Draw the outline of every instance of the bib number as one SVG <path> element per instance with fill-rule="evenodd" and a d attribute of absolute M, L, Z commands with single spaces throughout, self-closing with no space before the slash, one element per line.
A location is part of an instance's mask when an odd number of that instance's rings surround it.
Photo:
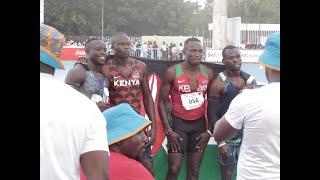
<path fill-rule="evenodd" d="M 181 94 L 181 98 L 182 104 L 185 110 L 190 110 L 195 109 L 201 107 L 204 103 L 204 96 L 203 98 L 202 92 L 193 92 L 195 93 Z"/>

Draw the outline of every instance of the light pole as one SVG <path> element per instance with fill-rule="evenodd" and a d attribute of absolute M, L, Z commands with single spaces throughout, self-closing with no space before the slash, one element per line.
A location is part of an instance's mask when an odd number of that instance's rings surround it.
<path fill-rule="evenodd" d="M 247 1 L 249 0 L 246 0 L 246 5 L 245 14 L 246 28 L 246 43 L 245 41 L 246 45 L 248 41 L 248 35 L 247 22 L 247 11 L 248 5 Z"/>
<path fill-rule="evenodd" d="M 104 0 L 101 0 L 101 5 L 102 3 L 101 10 L 102 13 L 101 18 L 101 27 L 102 25 L 101 30 L 101 39 L 103 39 L 104 29 L 104 24 L 103 20 L 104 14 L 104 4 L 103 6 Z"/>

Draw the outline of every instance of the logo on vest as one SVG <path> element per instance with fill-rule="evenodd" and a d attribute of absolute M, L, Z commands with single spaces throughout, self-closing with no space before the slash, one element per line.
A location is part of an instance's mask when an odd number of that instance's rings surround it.
<path fill-rule="evenodd" d="M 199 85 L 199 87 L 197 89 L 198 92 L 202 92 L 207 90 L 207 85 Z"/>
<path fill-rule="evenodd" d="M 179 85 L 179 92 L 190 93 L 191 91 L 190 85 Z M 207 85 L 199 85 L 197 89 L 197 92 L 202 92 L 207 90 Z"/>
<path fill-rule="evenodd" d="M 122 76 L 114 76 L 114 79 L 117 79 L 121 77 Z"/>
<path fill-rule="evenodd" d="M 133 74 L 132 77 L 135 79 L 140 78 L 140 77 L 139 73 L 135 73 L 137 74 Z"/>
<path fill-rule="evenodd" d="M 179 91 L 182 92 L 188 93 L 192 91 L 191 90 L 190 85 L 180 85 L 179 83 Z"/>
<path fill-rule="evenodd" d="M 129 80 L 114 80 L 114 86 L 119 87 L 124 87 L 129 86 L 140 85 L 140 83 L 139 79 L 135 79 L 131 80 L 131 79 Z"/>

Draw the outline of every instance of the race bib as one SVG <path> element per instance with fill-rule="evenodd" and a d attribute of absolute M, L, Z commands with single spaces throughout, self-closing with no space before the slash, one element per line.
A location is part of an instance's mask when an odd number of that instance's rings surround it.
<path fill-rule="evenodd" d="M 195 109 L 201 107 L 204 103 L 204 98 L 202 94 L 202 92 L 193 92 L 195 93 L 181 94 L 181 98 L 182 104 L 184 108 L 184 109 L 189 110 Z"/>

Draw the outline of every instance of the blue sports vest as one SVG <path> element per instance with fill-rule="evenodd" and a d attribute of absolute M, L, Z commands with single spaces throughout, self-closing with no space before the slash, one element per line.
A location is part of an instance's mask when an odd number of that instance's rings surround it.
<path fill-rule="evenodd" d="M 220 78 L 224 84 L 225 88 L 224 92 L 223 93 L 220 97 L 220 104 L 217 116 L 219 119 L 226 113 L 229 107 L 232 100 L 239 94 L 241 89 L 236 86 L 230 81 L 228 77 L 225 76 L 223 72 L 220 72 L 219 75 Z M 237 134 L 230 140 L 225 142 L 229 143 L 227 144 L 239 145 L 241 142 L 242 137 L 243 133 L 243 131 L 242 129 L 237 132 Z M 247 84 L 250 84 L 254 79 L 254 77 L 249 74 L 242 71 L 241 70 L 241 75 L 245 80 Z"/>

